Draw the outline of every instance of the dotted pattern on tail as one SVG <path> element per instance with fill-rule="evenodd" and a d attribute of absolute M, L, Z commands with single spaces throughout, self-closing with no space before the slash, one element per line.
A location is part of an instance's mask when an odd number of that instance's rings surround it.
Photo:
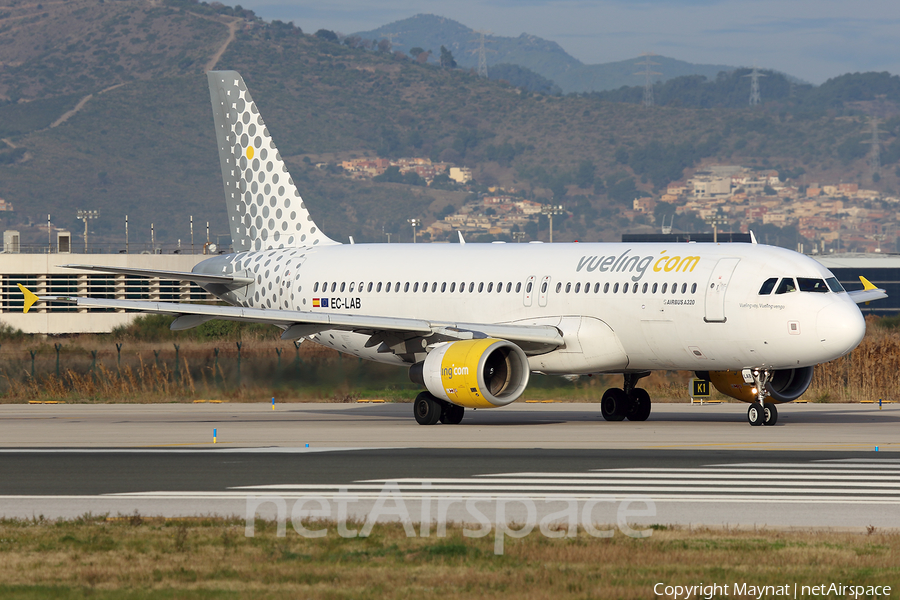
<path fill-rule="evenodd" d="M 208 73 L 208 78 L 224 187 L 234 250 L 238 252 L 244 251 L 302 247 L 336 243 L 322 233 L 313 221 L 276 148 L 255 103 L 252 99 L 241 76 L 236 71 L 214 71 Z"/>

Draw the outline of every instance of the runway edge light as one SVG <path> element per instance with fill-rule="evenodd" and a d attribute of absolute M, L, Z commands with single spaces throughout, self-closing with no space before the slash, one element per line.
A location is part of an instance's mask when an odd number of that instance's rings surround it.
<path fill-rule="evenodd" d="M 214 427 L 213 434 L 213 442 L 215 445 L 216 441 L 217 433 L 217 429 L 215 428 Z"/>
<path fill-rule="evenodd" d="M 275 408 L 275 397 L 272 397 L 271 401 L 272 403 L 272 409 L 274 412 Z"/>

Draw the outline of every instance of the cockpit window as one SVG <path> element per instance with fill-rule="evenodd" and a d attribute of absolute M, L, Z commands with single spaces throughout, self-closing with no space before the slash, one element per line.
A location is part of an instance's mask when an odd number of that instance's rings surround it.
<path fill-rule="evenodd" d="M 792 278 L 785 278 L 781 280 L 781 281 L 775 293 L 778 294 L 783 294 L 792 292 L 796 291 L 796 286 Z"/>
<path fill-rule="evenodd" d="M 807 292 L 826 293 L 829 291 L 824 280 L 812 278 L 806 278 L 798 277 L 797 280 L 799 288 L 801 292 Z"/>
<path fill-rule="evenodd" d="M 831 291 L 836 293 L 845 291 L 841 284 L 834 276 L 825 280 L 827 284 Z"/>
<path fill-rule="evenodd" d="M 771 293 L 775 287 L 775 286 L 779 278 L 770 278 L 765 281 L 762 285 L 759 291 L 759 295 L 767 295 Z"/>

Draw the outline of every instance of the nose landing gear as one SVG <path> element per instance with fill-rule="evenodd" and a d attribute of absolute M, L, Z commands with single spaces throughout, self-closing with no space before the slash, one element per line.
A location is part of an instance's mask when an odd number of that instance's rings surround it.
<path fill-rule="evenodd" d="M 776 405 L 770 402 L 764 400 L 770 396 L 766 386 L 770 379 L 771 375 L 767 370 L 759 370 L 753 369 L 751 373 L 756 391 L 757 395 L 757 401 L 751 404 L 748 410 L 748 421 L 751 426 L 765 425 L 770 426 L 774 425 L 777 421 L 778 415 Z"/>

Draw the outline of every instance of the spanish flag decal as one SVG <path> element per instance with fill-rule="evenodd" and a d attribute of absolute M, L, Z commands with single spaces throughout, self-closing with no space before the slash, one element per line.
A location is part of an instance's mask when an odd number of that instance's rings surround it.
<path fill-rule="evenodd" d="M 316 308 L 320 307 L 320 299 L 318 298 L 313 298 L 312 303 L 313 307 Z"/>

